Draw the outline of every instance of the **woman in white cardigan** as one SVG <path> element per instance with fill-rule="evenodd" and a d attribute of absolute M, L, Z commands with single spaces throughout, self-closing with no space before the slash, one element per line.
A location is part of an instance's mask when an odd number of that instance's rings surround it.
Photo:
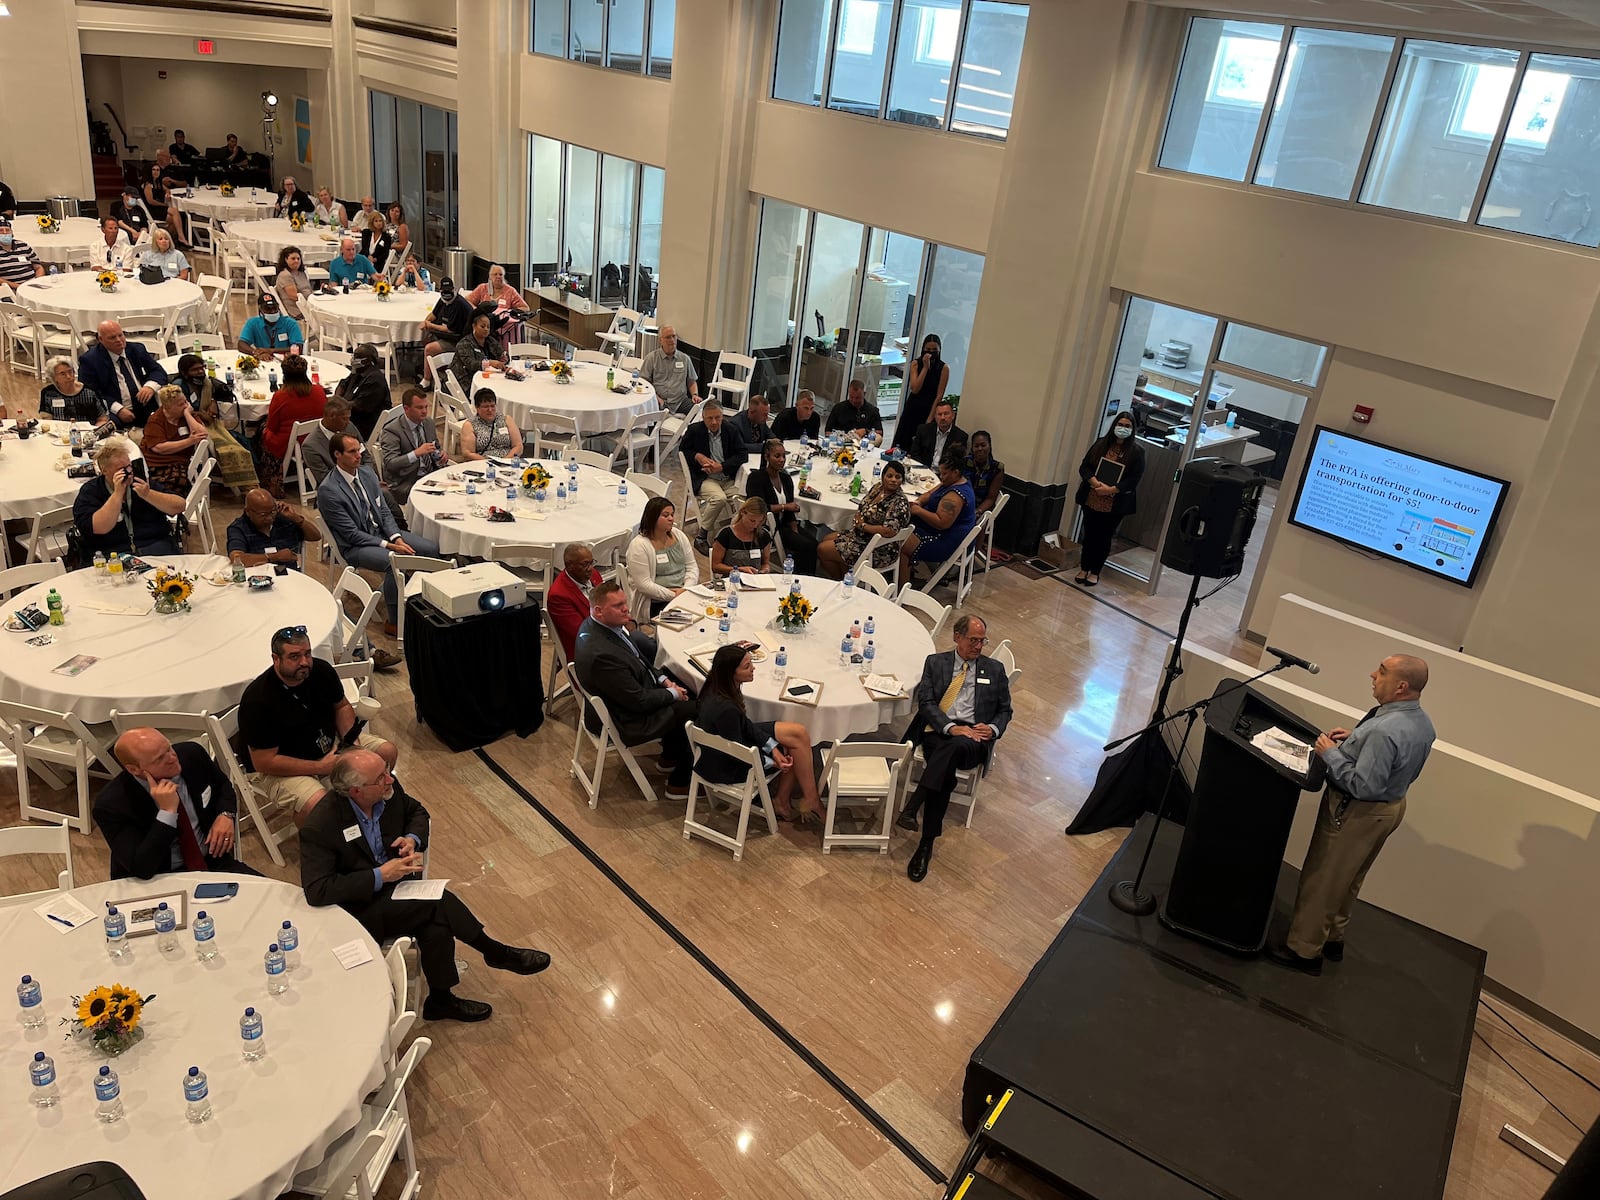
<path fill-rule="evenodd" d="M 699 567 L 691 542 L 675 525 L 675 507 L 666 497 L 653 497 L 646 504 L 637 534 L 629 544 L 626 552 L 626 576 L 632 614 L 638 622 L 648 621 L 670 601 L 699 582 Z"/>

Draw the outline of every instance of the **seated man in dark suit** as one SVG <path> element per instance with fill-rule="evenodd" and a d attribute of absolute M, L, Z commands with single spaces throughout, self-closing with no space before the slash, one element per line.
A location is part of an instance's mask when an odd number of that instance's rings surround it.
<path fill-rule="evenodd" d="M 727 422 L 742 443 L 746 455 L 760 454 L 766 442 L 774 437 L 770 420 L 770 404 L 765 394 L 755 393 L 749 397 L 746 409 L 732 415 Z"/>
<path fill-rule="evenodd" d="M 405 390 L 400 414 L 390 418 L 380 429 L 378 440 L 382 453 L 384 482 L 402 505 L 408 498 L 411 488 L 419 478 L 447 466 L 449 460 L 442 448 L 438 430 L 430 414 L 431 400 L 421 388 L 413 386 Z"/>
<path fill-rule="evenodd" d="M 904 739 L 920 743 L 926 764 L 917 788 L 896 824 L 915 832 L 919 807 L 925 812 L 920 841 L 908 865 L 908 878 L 919 883 L 926 875 L 935 839 L 939 838 L 958 770 L 988 765 L 996 741 L 1002 736 L 1012 714 L 1008 675 L 1000 662 L 981 653 L 987 641 L 985 621 L 975 615 L 963 614 L 954 623 L 954 650 L 929 655 L 915 694 L 918 713 Z"/>
<path fill-rule="evenodd" d="M 688 465 L 691 487 L 699 499 L 701 528 L 697 540 L 703 553 L 709 554 L 709 541 L 731 522 L 734 511 L 744 498 L 736 482 L 737 473 L 747 460 L 742 443 L 730 425 L 725 424 L 723 409 L 718 401 L 712 399 L 705 402 L 701 411 L 701 421 L 689 426 L 679 447 Z"/>
<path fill-rule="evenodd" d="M 79 358 L 79 380 L 107 401 L 111 414 L 121 425 L 141 428 L 158 407 L 157 395 L 159 388 L 170 381 L 168 373 L 141 344 L 128 342 L 119 322 L 107 319 L 97 327 L 98 343 Z"/>
<path fill-rule="evenodd" d="M 646 661 L 626 631 L 630 608 L 621 584 L 603 581 L 591 591 L 592 616 L 582 624 L 577 637 L 574 660 L 578 679 L 586 691 L 605 702 L 621 738 L 629 747 L 658 739 L 662 742 L 661 768 L 669 772 L 667 799 L 686 800 L 693 763 L 684 727 L 694 716 L 697 706 L 682 686 Z M 597 716 L 587 711 L 583 716 L 592 732 L 600 728 Z"/>
<path fill-rule="evenodd" d="M 912 437 L 909 452 L 910 457 L 927 466 L 936 468 L 941 461 L 946 447 L 959 443 L 965 445 L 968 440 L 967 434 L 955 424 L 955 410 L 948 400 L 942 398 L 935 403 L 930 422 L 918 427 Z"/>
<path fill-rule="evenodd" d="M 459 940 L 479 951 L 490 968 L 534 975 L 549 966 L 550 956 L 542 951 L 510 946 L 489 937 L 468 906 L 449 890 L 438 900 L 394 899 L 395 885 L 423 870 L 423 850 L 429 843 L 428 811 L 395 781 L 383 757 L 360 748 L 340 753 L 330 773 L 328 799 L 313 810 L 300 832 L 302 886 L 312 906 L 338 905 L 352 914 L 378 942 L 402 936 L 415 937 L 429 991 L 421 1012 L 425 1020 L 481 1021 L 491 1016 L 491 1005 L 452 994 L 460 978 L 455 963 L 455 943 Z"/>
<path fill-rule="evenodd" d="M 121 734 L 112 750 L 125 770 L 104 787 L 93 803 L 93 818 L 110 849 L 110 877 L 116 879 L 134 876 L 145 879 L 171 871 L 226 871 L 256 874 L 235 859 L 237 797 L 226 773 L 197 742 L 183 742 L 174 747 L 156 728 L 136 728 Z"/>

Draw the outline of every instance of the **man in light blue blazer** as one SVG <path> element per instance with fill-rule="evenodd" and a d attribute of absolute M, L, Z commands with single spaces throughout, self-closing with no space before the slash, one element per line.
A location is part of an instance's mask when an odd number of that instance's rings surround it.
<path fill-rule="evenodd" d="M 986 623 L 976 615 L 962 614 L 954 624 L 954 650 L 928 655 L 915 695 L 918 712 L 904 739 L 920 744 L 926 764 L 918 786 L 897 822 L 900 827 L 916 831 L 919 807 L 924 815 L 920 843 L 908 864 L 907 875 L 917 883 L 925 877 L 935 841 L 940 835 L 958 771 L 987 765 L 1013 714 L 1008 674 L 1000 662 L 981 653 L 987 641 Z"/>
<path fill-rule="evenodd" d="M 412 531 L 402 534 L 382 495 L 381 488 L 373 469 L 361 463 L 363 445 L 359 438 L 349 433 L 338 433 L 328 439 L 336 468 L 319 484 L 317 506 L 342 556 L 351 566 L 381 572 L 383 597 L 388 608 L 384 632 L 394 635 L 400 600 L 389 563 L 391 553 L 439 557 L 440 549 L 434 541 Z"/>

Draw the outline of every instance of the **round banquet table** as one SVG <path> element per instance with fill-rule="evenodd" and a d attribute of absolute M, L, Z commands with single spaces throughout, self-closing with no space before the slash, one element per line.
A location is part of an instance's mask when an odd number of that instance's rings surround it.
<path fill-rule="evenodd" d="M 411 528 L 436 541 L 445 554 L 460 553 L 487 559 L 495 543 L 528 543 L 558 546 L 575 540 L 590 543 L 636 530 L 649 495 L 639 488 L 630 488 L 627 506 L 618 507 L 616 500 L 621 477 L 595 467 L 581 466 L 578 473 L 579 497 L 577 506 L 557 511 L 554 485 L 569 478 L 564 464 L 551 460 L 540 460 L 553 478 L 542 516 L 534 500 L 520 495 L 511 509 L 515 522 L 490 522 L 486 515 L 488 506 L 507 508 L 504 483 L 492 490 L 479 481 L 477 495 L 467 496 L 460 472 L 464 464 L 482 468 L 485 463 L 454 464 L 420 479 L 410 493 L 405 512 Z M 460 513 L 462 519 L 441 519 L 440 513 Z"/>
<path fill-rule="evenodd" d="M 286 217 L 234 221 L 227 224 L 226 234 L 239 239 L 246 250 L 262 263 L 275 264 L 281 251 L 287 247 L 299 248 L 304 263 L 326 263 L 337 253 L 338 241 L 337 232 L 307 224 L 300 232 L 293 231 Z M 323 240 L 321 233 L 329 233 L 333 240 Z"/>
<path fill-rule="evenodd" d="M 807 725 L 814 745 L 841 740 L 853 733 L 871 733 L 883 724 L 912 714 L 914 692 L 928 655 L 935 651 L 932 639 L 917 617 L 865 588 L 845 589 L 841 582 L 801 575 L 802 592 L 817 608 L 805 633 L 797 637 L 773 627 L 780 592 L 743 590 L 730 637 L 761 642 L 768 657 L 755 665 L 755 679 L 743 688 L 748 713 L 754 721 L 790 720 Z M 838 665 L 839 643 L 854 621 L 870 615 L 875 619 L 876 673 L 897 675 L 904 698 L 878 700 L 861 685 L 862 665 L 846 669 Z M 655 625 L 660 647 L 657 664 L 697 687 L 703 676 L 690 661 L 691 651 L 716 644 L 717 624 L 709 618 L 677 632 L 659 623 Z M 772 677 L 772 656 L 780 645 L 788 650 L 788 674 L 822 684 L 818 705 L 812 706 L 779 700 L 780 682 Z M 670 605 L 704 613 L 707 601 L 689 590 Z M 782 588 L 782 575 L 771 577 Z"/>
<path fill-rule="evenodd" d="M 72 504 L 86 480 L 68 478 L 65 470 L 76 463 L 91 461 L 88 457 L 75 460 L 55 432 L 66 426 L 51 421 L 52 435 L 35 434 L 24 441 L 15 435 L 13 422 L 6 422 L 0 433 L 0 521 L 28 520 L 47 510 Z M 92 429 L 88 422 L 77 422 L 76 427 L 84 432 Z M 132 457 L 140 457 L 138 447 L 132 446 Z"/>
<path fill-rule="evenodd" d="M 107 901 L 127 902 L 184 893 L 189 925 L 202 907 L 215 921 L 219 957 L 204 965 L 196 959 L 190 929 L 178 930 L 179 949 L 161 954 L 152 935 L 130 939 L 131 955 L 118 963 L 107 957 L 99 919 L 66 930 L 36 913 L 34 903 L 0 909 L 0 954 L 11 973 L 31 972 L 41 984 L 47 1024 L 27 1031 L 14 1018 L 0 1023 L 7 1135 L 0 1142 L 0 1189 L 8 1190 L 74 1164 L 98 1160 L 117 1161 L 149 1197 L 185 1197 L 189 1200 L 270 1200 L 289 1188 L 295 1174 L 319 1164 L 331 1143 L 358 1123 L 363 1096 L 384 1080 L 392 992 L 380 949 L 355 919 L 338 906 L 312 908 L 299 887 L 271 879 L 232 874 L 179 872 L 144 881 L 134 878 L 78 887 L 69 895 L 98 915 Z M 155 998 L 142 1016 L 143 1040 L 111 1060 L 81 1041 L 64 1037 L 57 1019 L 69 1016 L 72 996 L 118 981 Z M 293 920 L 300 934 L 301 963 L 281 996 L 266 992 L 262 956 L 283 919 Z M 33 1107 L 23 1063 L 39 1049 L 54 1058 L 61 1100 L 47 1110 Z M 107 1062 L 119 1075 L 125 1117 L 113 1125 L 96 1119 L 91 1077 Z M 214 1116 L 199 1127 L 186 1122 L 181 1080 L 191 1064 L 206 1073 Z M 252 1063 L 241 1057 L 238 1021 L 247 1004 L 263 1015 L 266 1056 Z M 196 901 L 192 892 L 198 882 L 237 881 L 239 894 L 226 902 Z M 331 950 L 350 941 L 361 941 L 373 960 L 345 971 Z"/>
<path fill-rule="evenodd" d="M 42 262 L 59 264 L 88 262 L 89 252 L 97 245 L 104 248 L 104 241 L 99 221 L 85 217 L 74 217 L 65 219 L 59 232 L 46 234 L 40 231 L 33 216 L 20 216 L 13 221 L 16 236 L 30 245 Z"/>
<path fill-rule="evenodd" d="M 241 418 L 248 423 L 264 419 L 271 399 L 269 363 L 254 380 L 247 380 L 235 375 L 234 390 L 239 403 Z M 311 354 L 307 359 L 315 381 L 320 375 L 320 382 L 331 396 L 336 385 L 349 374 L 349 367 Z M 234 350 L 204 350 L 203 355 L 207 360 L 216 364 L 218 376 L 224 378 L 228 369 L 236 369 L 239 353 Z M 161 366 L 175 376 L 179 356 L 171 356 L 161 360 Z M 279 366 L 281 379 L 281 360 Z"/>
<path fill-rule="evenodd" d="M 238 702 L 246 686 L 271 664 L 269 644 L 272 633 L 289 625 L 306 625 L 318 656 L 331 659 L 338 610 L 329 589 L 297 570 L 276 578 L 273 589 L 253 593 L 244 585 L 214 586 L 205 577 L 228 566 L 221 555 L 153 556 L 152 565 L 177 566 L 198 576 L 188 613 L 156 615 L 143 582 L 111 584 L 85 569 L 54 578 L 15 596 L 8 606 L 12 611 L 31 602 L 44 609 L 48 590 L 55 587 L 68 607 L 65 625 L 47 630 L 55 637 L 49 646 L 29 646 L 23 634 L 0 630 L 6 652 L 0 659 L 0 697 L 56 711 L 72 711 L 90 725 L 110 721 L 112 708 L 128 711 L 224 712 Z M 56 673 L 55 669 L 79 654 L 99 659 L 74 677 Z"/>
<path fill-rule="evenodd" d="M 116 291 L 108 294 L 100 291 L 95 272 L 85 270 L 33 279 L 16 288 L 18 301 L 39 311 L 61 314 L 70 317 L 76 328 L 92 328 L 104 320 L 140 316 L 156 316 L 164 321 L 203 303 L 203 293 L 195 283 L 174 278 L 152 285 L 140 284 L 136 277 L 124 276 Z"/>
<path fill-rule="evenodd" d="M 252 187 L 236 188 L 234 196 L 224 197 L 217 186 L 187 189 L 187 194 L 173 196 L 174 202 L 181 211 L 225 221 L 251 219 L 269 216 L 278 197 L 271 191 Z"/>
<path fill-rule="evenodd" d="M 382 324 L 390 329 L 393 340 L 398 343 L 424 341 L 421 323 L 432 311 L 439 298 L 435 293 L 408 292 L 397 288 L 387 301 L 379 300 L 369 288 L 361 288 L 348 293 L 318 294 L 300 299 L 301 308 L 312 308 L 319 320 L 342 328 L 350 320 Z"/>
<path fill-rule="evenodd" d="M 500 401 L 500 412 L 524 430 L 540 427 L 536 413 L 547 412 L 575 418 L 580 437 L 621 429 L 637 414 L 654 411 L 660 407 L 655 391 L 649 384 L 641 383 L 639 393 L 620 394 L 605 387 L 606 367 L 597 364 L 576 363 L 572 384 L 560 384 L 547 372 L 533 370 L 531 363 L 521 367 L 526 378 L 516 382 L 497 372 L 487 378 L 479 371 L 472 380 L 472 395 L 488 386 Z"/>
<path fill-rule="evenodd" d="M 842 531 L 851 527 L 859 504 L 848 495 L 851 476 L 832 474 L 827 458 L 810 458 L 811 469 L 807 484 L 821 494 L 815 501 L 799 495 L 798 478 L 804 448 L 800 441 L 785 441 L 785 446 L 789 453 L 788 472 L 796 480 L 796 497 L 800 505 L 800 517 L 815 524 Z M 901 487 L 911 501 L 937 484 L 937 474 L 919 464 L 907 462 L 908 476 Z M 883 460 L 880 449 L 872 448 L 859 453 L 858 463 L 863 479 L 863 495 L 873 486 L 873 467 Z M 758 456 L 751 456 L 736 478 L 739 490 L 746 495 L 749 471 L 760 469 Z"/>

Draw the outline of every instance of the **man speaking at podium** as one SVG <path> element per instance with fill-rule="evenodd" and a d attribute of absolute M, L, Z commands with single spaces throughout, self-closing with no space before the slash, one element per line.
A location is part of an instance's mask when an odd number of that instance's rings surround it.
<path fill-rule="evenodd" d="M 1420 706 L 1420 695 L 1428 682 L 1428 665 L 1422 658 L 1396 654 L 1384 659 L 1370 676 L 1377 705 L 1366 713 L 1353 731 L 1337 728 L 1319 736 L 1314 748 L 1324 761 L 1329 779 L 1300 878 L 1300 886 L 1285 944 L 1269 946 L 1268 956 L 1280 964 L 1314 975 L 1321 973 L 1324 960 L 1342 961 L 1347 920 L 1366 875 L 1389 836 L 1403 820 L 1407 791 L 1424 766 L 1435 737 L 1434 725 Z"/>

